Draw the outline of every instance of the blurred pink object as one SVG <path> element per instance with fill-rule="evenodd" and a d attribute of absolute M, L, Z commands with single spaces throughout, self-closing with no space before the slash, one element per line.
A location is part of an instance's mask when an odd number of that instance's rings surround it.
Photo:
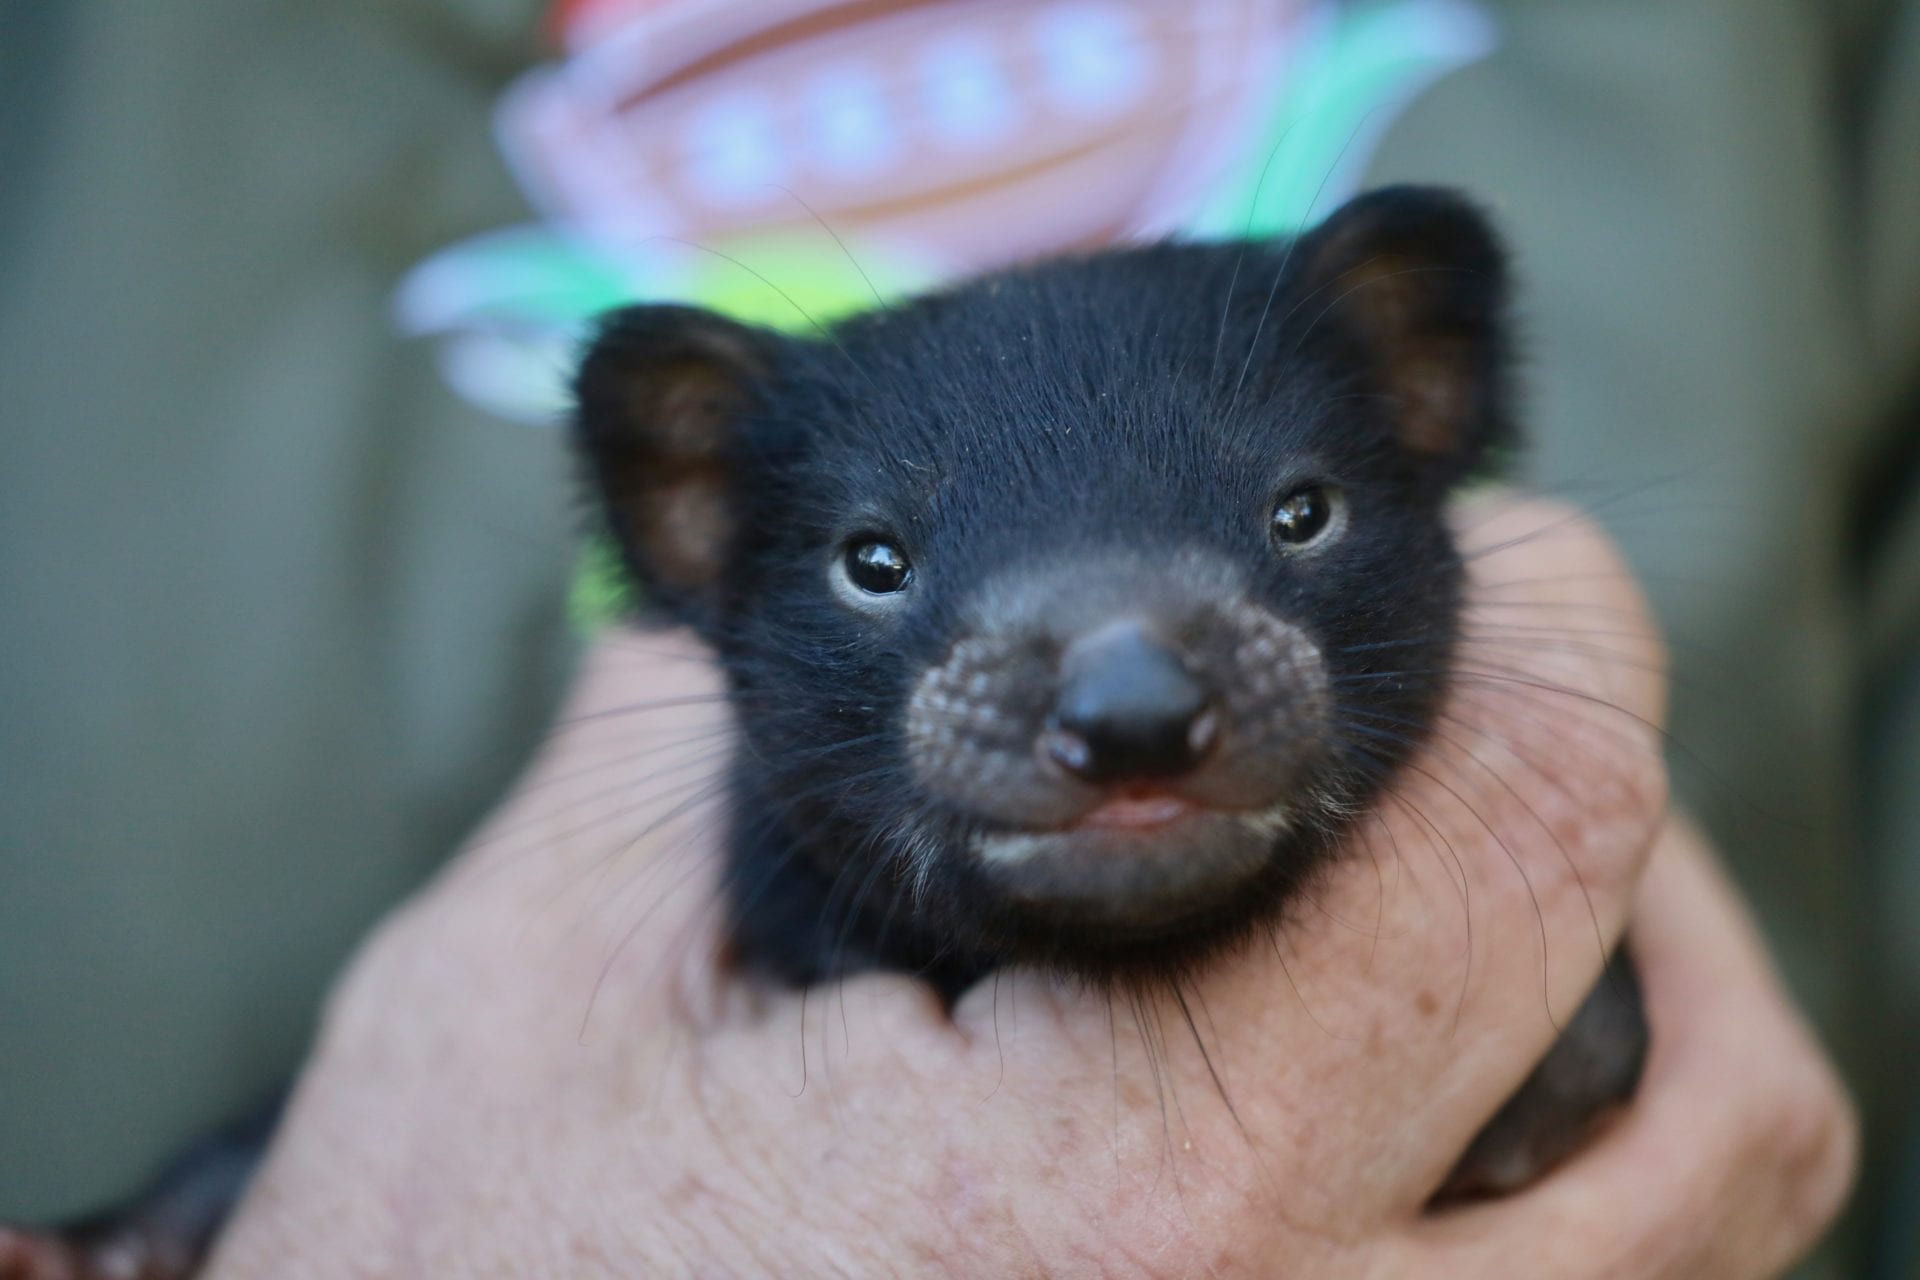
<path fill-rule="evenodd" d="M 709 239 L 811 226 L 815 213 L 840 233 L 948 273 L 1039 253 L 1174 230 L 1206 183 L 1247 150 L 1310 10 L 1312 0 L 1222 0 L 1191 4 L 1134 0 L 579 0 L 559 12 L 568 59 L 525 76 L 501 107 L 503 148 L 544 216 L 617 253 L 638 253 L 651 237 Z"/>

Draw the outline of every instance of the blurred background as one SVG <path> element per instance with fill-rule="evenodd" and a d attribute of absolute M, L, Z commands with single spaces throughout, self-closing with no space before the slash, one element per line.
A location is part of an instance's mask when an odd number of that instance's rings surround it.
<path fill-rule="evenodd" d="M 1823 1274 L 1920 1277 L 1920 5 L 1892 0 L 1355 0 L 204 0 L 175 4 L 0 0 L 0 1220 L 51 1220 L 129 1192 L 166 1153 L 263 1096 L 296 1066 L 327 980 L 368 926 L 455 847 L 537 744 L 578 645 L 577 504 L 555 418 L 567 354 L 588 315 L 631 297 L 686 299 L 783 326 L 1033 253 L 1148 236 L 1283 235 L 1367 184 L 1408 179 L 1460 184 L 1485 202 L 1512 239 L 1523 298 L 1533 484 L 1589 505 L 1628 548 L 1674 638 L 1677 789 L 1726 850 L 1790 978 L 1866 1107 L 1869 1168 Z"/>

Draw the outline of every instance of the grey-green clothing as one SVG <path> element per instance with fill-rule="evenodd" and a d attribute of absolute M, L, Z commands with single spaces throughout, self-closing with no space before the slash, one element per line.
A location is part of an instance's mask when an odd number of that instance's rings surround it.
<path fill-rule="evenodd" d="M 365 925 L 439 858 L 531 746 L 566 664 L 559 610 L 568 504 L 554 438 L 485 421 L 442 390 L 425 354 L 391 336 L 385 295 L 400 272 L 439 244 L 524 216 L 486 133 L 491 100 L 534 51 L 532 0 L 51 6 L 0 6 L 0 377 L 8 418 L 0 443 L 0 708 L 0 1217 L 57 1213 L 123 1189 L 159 1155 L 289 1069 L 326 976 Z M 1389 132 L 1374 174 L 1466 184 L 1489 202 L 1516 244 L 1528 330 L 1537 480 L 1594 506 L 1633 554 L 1676 641 L 1678 782 L 1729 852 L 1793 978 L 1867 1099 L 1876 1153 L 1866 1203 L 1889 1197 L 1896 1135 L 1917 1133 L 1912 1063 L 1920 1045 L 1920 720 L 1920 5 L 1770 0 L 1528 4 L 1498 5 L 1504 47 L 1426 94 Z M 1881 1218 L 1880 1274 L 1920 1275 L 1911 1184 L 1904 1211 Z"/>
<path fill-rule="evenodd" d="M 122 1190 L 166 1152 L 281 1080 L 297 1062 L 319 993 L 358 934 L 442 857 L 528 751 L 563 677 L 568 642 L 561 614 L 570 498 L 549 437 L 487 420 L 443 390 L 427 351 L 395 340 L 386 307 L 398 273 L 449 238 L 522 212 L 494 157 L 486 113 L 510 61 L 482 62 L 451 33 L 408 24 L 403 6 L 289 3 L 61 4 L 1 4 L 0 238 L 0 709 L 0 1218 L 57 1213 Z"/>

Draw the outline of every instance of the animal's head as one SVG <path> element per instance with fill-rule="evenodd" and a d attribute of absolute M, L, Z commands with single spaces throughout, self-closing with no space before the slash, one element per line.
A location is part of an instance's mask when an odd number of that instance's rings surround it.
<path fill-rule="evenodd" d="M 1402 187 L 1362 196 L 1295 241 L 1252 245 L 1160 245 L 1044 262 L 850 320 L 816 341 L 783 337 L 688 308 L 637 307 L 609 317 L 580 370 L 577 431 L 611 530 L 650 602 L 700 630 L 728 668 L 764 811 L 739 816 L 807 831 L 803 857 L 973 954 L 1111 965 L 1150 944 L 1158 955 L 1266 910 L 1316 864 L 1326 831 L 1402 756 L 1433 714 L 1454 638 L 1462 569 L 1442 518 L 1445 494 L 1509 438 L 1503 256 L 1479 213 L 1448 192 Z"/>

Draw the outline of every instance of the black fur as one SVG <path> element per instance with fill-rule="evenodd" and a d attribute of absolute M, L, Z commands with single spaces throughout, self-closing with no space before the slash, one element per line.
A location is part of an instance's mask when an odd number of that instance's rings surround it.
<path fill-rule="evenodd" d="M 1196 547 L 1243 570 L 1252 601 L 1304 629 L 1320 646 L 1340 703 L 1404 726 L 1426 724 L 1442 691 L 1438 680 L 1369 678 L 1383 671 L 1446 667 L 1463 578 L 1441 514 L 1448 490 L 1515 435 L 1508 406 L 1503 256 L 1479 215 L 1452 194 L 1402 187 L 1360 198 L 1296 243 L 1151 246 L 1041 262 L 848 321 L 816 340 L 789 339 L 681 308 L 638 307 L 610 316 L 579 377 L 579 436 L 615 533 L 643 589 L 714 644 L 730 679 L 746 741 L 737 761 L 730 881 L 738 946 L 747 963 L 805 983 L 863 963 L 940 967 L 958 980 L 1013 959 L 1099 975 L 1184 961 L 1268 917 L 1325 855 L 1344 809 L 1368 799 L 1401 749 L 1325 733 L 1301 790 L 1319 799 L 1250 887 L 1174 929 L 1126 939 L 1013 907 L 965 856 L 941 856 L 910 903 L 904 835 L 954 849 L 980 822 L 924 795 L 907 764 L 900 721 L 912 685 L 957 639 L 964 603 L 994 583 L 1122 550 L 1150 561 Z M 883 619 L 849 610 L 828 586 L 835 548 L 876 530 L 901 540 L 917 569 L 917 598 Z M 657 479 L 634 480 L 636 457 L 669 474 L 695 465 L 670 450 L 696 455 L 703 483 L 725 485 L 725 544 L 713 549 L 663 549 L 657 529 L 638 537 L 663 494 Z M 1327 480 L 1345 492 L 1351 519 L 1341 543 L 1308 563 L 1275 554 L 1266 523 L 1276 498 L 1303 480 Z M 627 410 L 666 402 L 677 378 L 726 392 L 683 397 L 690 408 L 671 422 Z M 699 560 L 717 566 L 713 579 L 693 589 L 661 568 Z M 1363 646 L 1420 637 L 1394 650 Z"/>

